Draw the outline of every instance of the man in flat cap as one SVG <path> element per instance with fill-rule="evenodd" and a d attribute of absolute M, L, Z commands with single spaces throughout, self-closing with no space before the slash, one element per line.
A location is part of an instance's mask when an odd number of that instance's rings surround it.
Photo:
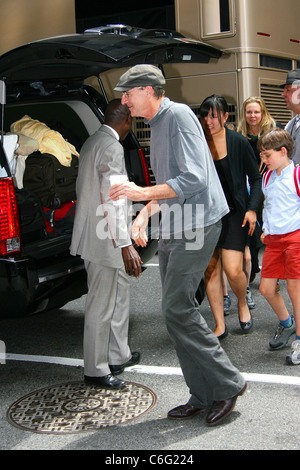
<path fill-rule="evenodd" d="M 216 425 L 233 410 L 236 400 L 246 390 L 246 383 L 239 371 L 233 366 L 220 344 L 219 340 L 209 328 L 200 314 L 199 307 L 195 299 L 195 293 L 206 269 L 218 240 L 221 228 L 221 219 L 229 210 L 199 121 L 187 105 L 173 102 L 166 98 L 164 90 L 165 79 L 161 71 L 155 66 L 143 64 L 135 66 L 122 75 L 115 89 L 122 92 L 122 103 L 127 104 L 132 116 L 144 117 L 151 128 L 151 164 L 156 180 L 156 185 L 143 188 L 129 182 L 111 188 L 110 196 L 114 201 L 123 196 L 134 201 L 150 201 L 141 211 L 135 220 L 132 229 L 132 236 L 137 245 L 144 246 L 147 240 L 147 227 L 150 216 L 160 210 L 161 214 L 159 249 L 159 261 L 162 284 L 162 308 L 169 334 L 174 343 L 186 383 L 190 390 L 191 396 L 188 402 L 169 411 L 168 417 L 172 419 L 182 419 L 189 418 L 207 408 L 206 421 L 208 425 Z"/>
<path fill-rule="evenodd" d="M 294 150 L 292 158 L 295 164 L 300 164 L 300 69 L 296 69 L 288 72 L 287 76 L 286 83 L 281 86 L 285 88 L 284 89 L 282 95 L 285 101 L 287 109 L 292 111 L 297 114 L 288 122 L 285 128 L 289 133 L 292 137 L 294 141 Z"/>

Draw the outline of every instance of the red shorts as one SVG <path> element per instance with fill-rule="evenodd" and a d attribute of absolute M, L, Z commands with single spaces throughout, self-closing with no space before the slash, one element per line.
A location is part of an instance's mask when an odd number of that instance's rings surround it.
<path fill-rule="evenodd" d="M 261 278 L 295 279 L 300 279 L 300 230 L 298 230 L 293 232 L 282 235 L 269 235 L 265 236 L 264 242 L 266 246 L 262 262 Z"/>

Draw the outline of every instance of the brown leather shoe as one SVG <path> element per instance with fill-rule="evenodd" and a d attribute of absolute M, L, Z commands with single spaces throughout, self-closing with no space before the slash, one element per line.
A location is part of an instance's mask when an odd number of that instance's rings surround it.
<path fill-rule="evenodd" d="M 245 391 L 247 387 L 247 383 L 246 382 L 241 391 L 235 396 L 229 399 L 222 401 L 214 401 L 206 417 L 206 421 L 208 425 L 212 426 L 219 423 L 222 420 L 232 412 L 235 406 L 237 398 L 242 395 Z"/>
<path fill-rule="evenodd" d="M 188 403 L 187 404 L 178 406 L 168 412 L 167 417 L 171 419 L 187 419 L 192 417 L 196 414 L 203 410 L 204 409 L 194 407 Z"/>

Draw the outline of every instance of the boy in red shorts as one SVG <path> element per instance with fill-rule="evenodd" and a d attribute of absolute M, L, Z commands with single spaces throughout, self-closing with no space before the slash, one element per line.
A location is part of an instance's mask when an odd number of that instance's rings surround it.
<path fill-rule="evenodd" d="M 262 242 L 266 245 L 262 263 L 260 290 L 278 317 L 279 323 L 275 333 L 269 344 L 271 350 L 282 349 L 287 343 L 291 335 L 296 333 L 296 337 L 292 344 L 291 352 L 287 357 L 287 364 L 300 365 L 300 168 L 295 168 L 294 162 L 290 159 L 293 152 L 293 140 L 289 133 L 283 129 L 275 128 L 267 132 L 259 139 L 258 146 L 261 159 L 266 165 L 268 170 L 263 177 L 263 191 L 265 198 L 263 213 L 263 227 Z M 287 279 L 287 291 L 293 306 L 294 317 L 289 314 L 282 297 L 276 289 L 277 279 Z"/>

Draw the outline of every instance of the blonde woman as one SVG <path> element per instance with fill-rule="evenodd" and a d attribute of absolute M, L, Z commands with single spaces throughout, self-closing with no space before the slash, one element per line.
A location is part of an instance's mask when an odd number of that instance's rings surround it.
<path fill-rule="evenodd" d="M 254 150 L 261 175 L 266 171 L 266 165 L 261 161 L 257 146 L 258 140 L 260 136 L 269 130 L 275 127 L 282 127 L 282 125 L 274 120 L 267 109 L 265 102 L 261 97 L 253 96 L 255 97 L 250 97 L 244 101 L 240 121 L 238 125 L 237 131 L 246 137 Z M 261 245 L 259 238 L 259 228 L 251 239 L 250 246 L 246 246 L 244 259 L 245 265 L 245 270 L 247 274 L 248 284 L 246 296 L 249 308 L 254 308 L 255 305 L 249 285 L 250 279 L 254 279 L 256 273 L 260 271 L 258 260 L 258 252 Z M 263 198 L 262 196 L 257 214 L 260 225 L 262 225 L 261 215 L 262 211 Z"/>
<path fill-rule="evenodd" d="M 236 131 L 247 137 L 255 153 L 261 174 L 265 171 L 266 167 L 261 162 L 257 147 L 258 138 L 265 132 L 274 127 L 282 127 L 282 125 L 274 120 L 271 116 L 263 99 L 259 97 L 249 97 L 243 104 L 240 122 Z"/>

